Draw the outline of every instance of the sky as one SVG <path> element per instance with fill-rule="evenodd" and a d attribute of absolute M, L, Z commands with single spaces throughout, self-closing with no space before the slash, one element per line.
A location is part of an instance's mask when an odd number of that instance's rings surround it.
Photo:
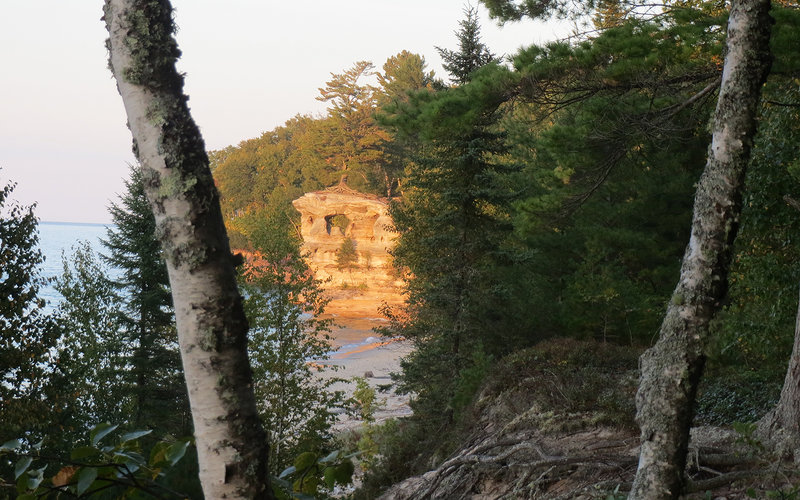
<path fill-rule="evenodd" d="M 446 78 L 435 46 L 456 49 L 457 42 L 454 34 L 463 15 L 465 0 L 300 0 L 296 1 L 238 0 L 172 0 L 179 30 L 176 37 L 183 54 L 177 68 L 185 74 L 189 106 L 210 151 L 259 136 L 298 114 L 323 114 L 326 104 L 315 99 L 332 73 L 340 73 L 362 59 L 372 61 L 379 70 L 387 58 L 404 50 L 420 54 L 439 77 Z M 108 223 L 107 206 L 125 190 L 123 182 L 134 159 L 124 109 L 107 65 L 101 0 L 0 0 L 0 185 L 17 182 L 13 198 L 23 205 L 37 204 L 35 212 L 42 221 Z M 497 55 L 512 55 L 520 47 L 564 37 L 572 27 L 528 21 L 498 26 L 480 5 L 483 42 Z"/>

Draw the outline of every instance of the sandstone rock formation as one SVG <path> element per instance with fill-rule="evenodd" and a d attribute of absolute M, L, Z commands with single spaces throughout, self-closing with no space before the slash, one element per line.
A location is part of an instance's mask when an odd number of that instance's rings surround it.
<path fill-rule="evenodd" d="M 393 245 L 396 234 L 390 228 L 392 222 L 388 212 L 388 200 L 361 193 L 351 189 L 343 183 L 325 190 L 308 193 L 293 201 L 293 205 L 301 214 L 301 233 L 304 241 L 303 245 L 311 267 L 330 293 L 332 300 L 327 311 L 339 316 L 350 317 L 378 317 L 381 303 L 396 304 L 402 302 L 401 289 L 402 283 L 394 273 L 389 252 Z M 345 266 L 341 257 L 343 246 L 351 243 L 355 250 L 354 263 Z"/>

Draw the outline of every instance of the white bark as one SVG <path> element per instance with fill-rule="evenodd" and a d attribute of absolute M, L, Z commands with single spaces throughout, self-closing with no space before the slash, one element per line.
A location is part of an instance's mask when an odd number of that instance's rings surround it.
<path fill-rule="evenodd" d="M 741 193 L 756 122 L 756 111 L 762 86 L 770 67 L 769 40 L 772 21 L 769 16 L 770 0 L 733 0 L 728 26 L 727 50 L 717 105 L 712 126 L 712 140 L 705 169 L 697 188 L 690 241 L 684 257 L 679 280 L 661 328 L 658 343 L 643 355 L 641 380 L 637 398 L 637 420 L 641 429 L 641 446 L 638 469 L 629 499 L 653 500 L 678 498 L 682 491 L 690 425 L 697 387 L 704 365 L 703 347 L 710 321 L 719 309 L 727 288 L 727 275 L 741 207 Z"/>
<path fill-rule="evenodd" d="M 272 498 L 267 476 L 267 442 L 257 414 L 246 348 L 247 325 L 235 279 L 234 269 L 218 201 L 202 139 L 190 115 L 183 90 L 183 79 L 174 68 L 179 52 L 173 38 L 172 9 L 168 0 L 106 0 L 104 9 L 109 38 L 110 64 L 124 103 L 134 141 L 134 151 L 142 166 L 146 191 L 156 218 L 158 236 L 166 257 L 173 297 L 182 359 L 188 388 L 199 458 L 201 482 L 206 498 Z"/>

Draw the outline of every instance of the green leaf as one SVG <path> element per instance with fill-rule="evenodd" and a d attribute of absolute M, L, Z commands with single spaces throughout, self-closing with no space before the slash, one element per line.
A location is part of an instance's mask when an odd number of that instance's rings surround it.
<path fill-rule="evenodd" d="M 121 435 L 121 443 L 126 443 L 130 441 L 136 440 L 153 432 L 150 430 L 140 430 L 138 431 L 134 431 Z"/>
<path fill-rule="evenodd" d="M 133 473 L 140 469 L 146 462 L 143 456 L 135 452 L 121 451 L 114 452 L 114 462 L 125 465 L 129 472 Z"/>
<path fill-rule="evenodd" d="M 295 468 L 299 471 L 304 471 L 312 466 L 316 464 L 317 458 L 317 454 L 310 452 L 304 452 L 295 458 L 294 463 Z"/>
<path fill-rule="evenodd" d="M 328 467 L 324 470 L 323 475 L 325 483 L 330 490 L 335 486 L 336 480 L 334 467 Z"/>
<path fill-rule="evenodd" d="M 335 450 L 328 455 L 320 460 L 319 459 L 319 463 L 327 463 L 335 461 L 338 457 L 340 452 L 340 450 Z"/>
<path fill-rule="evenodd" d="M 5 442 L 0 448 L 0 452 L 5 452 L 20 448 L 22 446 L 22 442 L 19 438 Z"/>
<path fill-rule="evenodd" d="M 17 500 L 37 500 L 38 497 L 34 494 L 26 493 L 16 496 Z"/>
<path fill-rule="evenodd" d="M 283 470 L 280 475 L 277 478 L 282 479 L 296 472 L 296 470 L 297 470 L 295 466 L 291 466 Z"/>
<path fill-rule="evenodd" d="M 26 472 L 34 459 L 31 457 L 23 457 L 15 464 L 15 469 L 14 476 L 15 480 L 19 478 L 22 474 Z"/>
<path fill-rule="evenodd" d="M 279 477 L 272 476 L 271 479 L 273 486 L 278 486 L 280 491 L 291 492 L 293 486 L 289 482 Z"/>
<path fill-rule="evenodd" d="M 101 423 L 94 427 L 90 432 L 90 438 L 92 446 L 96 446 L 101 439 L 107 435 L 115 430 L 119 426 L 115 424 L 113 425 L 109 423 Z"/>
<path fill-rule="evenodd" d="M 80 496 L 87 490 L 98 476 L 98 472 L 96 468 L 92 467 L 85 467 L 87 468 L 82 468 L 78 476 L 77 487 L 76 493 Z"/>
<path fill-rule="evenodd" d="M 344 485 L 351 483 L 355 468 L 353 462 L 348 460 L 333 468 L 333 475 L 335 482 Z"/>
<path fill-rule="evenodd" d="M 156 466 L 161 463 L 166 461 L 165 456 L 170 444 L 163 441 L 160 441 L 154 445 L 151 451 L 149 463 L 152 466 Z"/>
<path fill-rule="evenodd" d="M 79 447 L 72 450 L 70 456 L 72 460 L 77 461 L 84 459 L 88 457 L 95 456 L 99 454 L 100 452 L 97 448 L 89 446 L 82 446 L 84 447 Z"/>
<path fill-rule="evenodd" d="M 19 477 L 16 483 L 16 488 L 18 493 L 21 494 L 27 491 L 27 483 L 28 485 L 27 477 L 22 476 L 24 477 Z"/>
<path fill-rule="evenodd" d="M 44 479 L 44 472 L 47 466 L 41 468 L 34 471 L 28 471 L 28 489 L 34 491 L 37 489 Z"/>
<path fill-rule="evenodd" d="M 183 441 L 179 441 L 169 446 L 166 451 L 165 455 L 165 459 L 172 465 L 174 465 L 183 458 L 187 449 L 190 444 L 188 440 Z"/>

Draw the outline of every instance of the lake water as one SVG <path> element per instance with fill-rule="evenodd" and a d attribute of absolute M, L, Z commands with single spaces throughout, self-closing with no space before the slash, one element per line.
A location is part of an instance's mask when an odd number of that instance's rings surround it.
<path fill-rule="evenodd" d="M 41 275 L 45 278 L 50 278 L 61 275 L 63 271 L 62 258 L 62 252 L 69 257 L 72 253 L 72 248 L 81 241 L 88 241 L 96 253 L 104 250 L 101 243 L 101 239 L 106 237 L 108 225 L 98 224 L 68 223 L 56 222 L 39 222 L 40 248 L 46 260 L 41 269 Z M 62 298 L 49 283 L 40 290 L 40 297 L 48 301 L 48 309 L 53 308 Z"/>
<path fill-rule="evenodd" d="M 88 241 L 94 251 L 98 253 L 106 251 L 101 242 L 106 236 L 110 225 L 96 224 L 52 222 L 39 222 L 40 249 L 46 258 L 41 270 L 41 276 L 48 279 L 61 275 L 63 271 L 62 254 L 70 257 L 76 244 L 82 241 Z M 379 323 L 369 319 L 355 320 L 338 320 L 339 326 L 333 329 L 333 349 L 342 353 L 362 351 L 364 346 L 377 345 L 380 341 L 371 329 Z M 48 304 L 46 309 L 51 312 L 61 299 L 61 295 L 48 283 L 40 289 L 40 297 L 45 299 Z M 114 270 L 109 270 L 113 277 Z"/>

